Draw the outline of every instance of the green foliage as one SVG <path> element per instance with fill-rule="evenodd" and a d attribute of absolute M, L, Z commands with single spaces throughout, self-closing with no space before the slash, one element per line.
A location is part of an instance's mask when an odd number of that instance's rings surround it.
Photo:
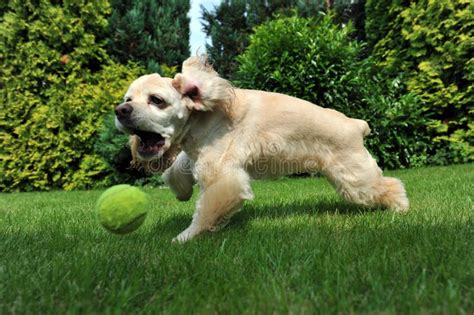
<path fill-rule="evenodd" d="M 0 2 L 0 20 L 2 19 L 3 15 L 7 10 L 8 6 L 8 1 L 4 1 Z"/>
<path fill-rule="evenodd" d="M 360 92 L 363 97 L 362 101 L 366 105 L 351 115 L 367 120 L 371 128 L 371 135 L 366 138 L 366 143 L 369 149 L 376 157 L 380 165 L 385 168 L 417 167 L 432 164 L 445 164 L 444 161 L 435 160 L 436 148 L 432 144 L 426 129 L 427 120 L 422 114 L 421 102 L 414 94 L 403 94 L 404 88 L 399 77 L 390 81 L 376 73 L 370 76 L 364 75 L 360 78 L 366 77 L 365 82 L 359 81 Z M 374 65 L 370 64 L 370 68 L 374 69 Z"/>
<path fill-rule="evenodd" d="M 250 44 L 245 53 L 238 57 L 239 66 L 237 84 L 246 87 L 273 91 L 292 95 L 330 107 L 340 110 L 347 110 L 360 105 L 352 101 L 361 99 L 360 95 L 354 98 L 352 93 L 359 94 L 359 89 L 355 88 L 358 82 L 354 81 L 359 70 L 358 55 L 361 49 L 360 44 L 347 38 L 352 31 L 352 26 L 340 28 L 333 24 L 331 18 L 326 16 L 317 23 L 311 19 L 293 17 L 276 19 L 256 28 L 254 34 L 250 36 Z"/>
<path fill-rule="evenodd" d="M 368 140 L 369 149 L 374 153 L 383 167 L 392 168 L 424 165 L 429 157 L 423 157 L 429 150 L 424 118 L 420 114 L 420 102 L 412 95 L 401 95 L 401 85 L 399 79 L 387 83 L 387 79 L 378 74 L 371 59 L 359 60 L 363 46 L 357 42 L 349 39 L 353 29 L 351 24 L 343 28 L 334 25 L 330 16 L 325 16 L 318 20 L 294 17 L 277 19 L 257 27 L 254 34 L 250 36 L 250 44 L 245 52 L 238 57 L 239 67 L 237 84 L 243 87 L 278 92 L 295 96 L 323 106 L 336 109 L 351 117 L 365 119 L 370 123 L 373 134 Z"/>
<path fill-rule="evenodd" d="M 247 44 L 246 35 L 250 30 L 245 17 L 245 1 L 234 1 L 224 0 L 221 4 L 212 11 L 208 11 L 202 6 L 203 15 L 202 18 L 204 20 L 203 24 L 206 35 L 210 37 L 212 41 L 212 45 L 206 45 L 206 49 L 214 68 L 219 72 L 221 76 L 231 79 L 236 67 L 235 57 L 244 51 Z"/>
<path fill-rule="evenodd" d="M 94 186 L 103 181 L 107 166 L 103 160 L 92 151 L 99 123 L 105 113 L 112 110 L 122 97 L 128 83 L 144 70 L 133 65 L 125 66 L 111 62 L 104 48 L 105 44 L 103 40 L 107 25 L 106 15 L 111 11 L 107 1 L 67 1 L 57 4 L 46 0 L 36 1 L 18 1 L 12 0 L 0 26 L 0 55 L 2 59 L 0 74 L 3 80 L 0 92 L 2 100 L 0 106 L 1 172 L 0 190 L 10 191 L 25 190 L 42 190 L 54 188 L 74 189 Z"/>
<path fill-rule="evenodd" d="M 270 19 L 274 13 L 289 15 L 293 14 L 293 10 L 297 9 L 300 15 L 305 16 L 315 15 L 320 10 L 324 9 L 324 0 L 308 0 L 304 1 L 298 0 L 285 1 L 231 0 L 224 0 L 212 10 L 208 10 L 201 5 L 202 13 L 203 29 L 207 36 L 211 38 L 213 44 L 205 46 L 207 51 L 215 69 L 224 77 L 233 80 L 238 64 L 235 58 L 243 52 L 249 43 L 248 36 L 254 27 Z"/>
<path fill-rule="evenodd" d="M 352 23 L 355 29 L 351 37 L 360 41 L 365 41 L 366 37 L 365 32 L 365 0 L 339 0 L 333 2 L 333 7 L 331 11 L 333 15 L 334 22 L 338 24 L 345 24 Z"/>
<path fill-rule="evenodd" d="M 162 64 L 161 66 L 160 64 L 160 69 L 159 73 L 163 76 L 165 77 L 169 77 L 173 78 L 178 71 L 178 66 L 167 66 L 166 64 Z"/>
<path fill-rule="evenodd" d="M 405 74 L 406 87 L 408 91 L 417 95 L 423 102 L 422 115 L 430 119 L 428 126 L 436 145 L 441 146 L 440 156 L 444 160 L 447 156 L 445 151 L 450 151 L 448 162 L 462 162 L 474 158 L 473 136 L 474 98 L 474 2 L 467 0 L 441 0 L 433 1 L 426 0 L 402 4 L 394 1 L 388 10 L 394 16 L 388 24 L 388 31 L 375 45 L 374 54 L 379 62 L 379 66 L 392 75 L 396 75 L 401 72 Z"/>
<path fill-rule="evenodd" d="M 138 76 L 143 73 L 143 69 L 132 64 L 126 66 L 112 63 L 110 65 L 106 66 L 96 75 L 97 79 L 89 81 L 83 86 L 80 85 L 75 88 L 77 92 L 73 92 L 72 97 L 82 104 L 82 109 L 75 111 L 75 115 L 81 115 L 81 111 L 85 112 L 83 120 L 76 128 L 81 128 L 86 135 L 81 143 L 77 145 L 76 152 L 82 152 L 83 156 L 79 168 L 74 174 L 71 180 L 65 179 L 66 184 L 62 187 L 68 190 L 72 189 L 110 185 L 114 174 L 111 170 L 106 158 L 94 151 L 94 147 L 97 142 L 99 137 L 104 115 L 107 113 L 112 113 L 115 106 L 121 102 L 127 87 Z M 88 105 L 86 101 L 91 103 L 94 107 Z M 64 106 L 68 106 L 68 101 L 66 101 Z M 59 93 L 67 93 L 67 91 L 62 91 Z M 85 122 L 85 117 L 87 117 L 87 122 Z M 111 126 L 115 130 L 115 126 Z"/>
<path fill-rule="evenodd" d="M 157 72 L 163 74 L 160 65 L 164 64 L 172 66 L 180 65 L 189 55 L 189 24 L 190 20 L 187 14 L 190 8 L 190 0 L 184 0 L 173 1 L 167 0 L 111 0 L 113 11 L 109 19 L 109 25 L 110 39 L 108 43 L 108 48 L 112 56 L 116 57 L 121 63 L 126 63 L 131 60 L 138 62 L 145 66 L 148 72 Z"/>
<path fill-rule="evenodd" d="M 396 18 L 403 8 L 409 4 L 411 0 L 365 0 L 365 24 L 366 40 L 370 49 L 371 49 L 383 38 L 388 34 L 391 29 L 391 23 Z"/>

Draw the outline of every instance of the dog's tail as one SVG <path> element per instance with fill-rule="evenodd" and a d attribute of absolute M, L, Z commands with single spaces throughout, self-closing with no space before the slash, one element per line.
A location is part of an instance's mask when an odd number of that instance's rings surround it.
<path fill-rule="evenodd" d="M 361 132 L 363 136 L 364 137 L 370 134 L 370 128 L 367 122 L 363 120 L 359 119 L 353 119 L 355 122 L 357 126 Z"/>

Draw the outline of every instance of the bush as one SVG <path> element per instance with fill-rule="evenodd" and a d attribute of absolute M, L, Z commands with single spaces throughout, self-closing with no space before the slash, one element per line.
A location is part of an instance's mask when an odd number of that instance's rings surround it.
<path fill-rule="evenodd" d="M 473 145 L 474 133 L 473 115 L 474 93 L 474 62 L 473 58 L 474 24 L 472 17 L 474 6 L 473 2 L 468 0 L 444 0 L 432 1 L 425 0 L 413 2 L 393 2 L 388 11 L 393 13 L 386 34 L 375 44 L 374 53 L 380 67 L 393 76 L 404 73 L 407 91 L 417 95 L 423 103 L 421 115 L 430 119 L 427 124 L 434 142 L 439 148 L 439 161 L 449 162 L 463 162 L 474 159 L 474 149 Z"/>
<path fill-rule="evenodd" d="M 206 49 L 214 68 L 224 77 L 228 79 L 234 79 L 237 63 L 235 58 L 244 51 L 248 44 L 248 37 L 254 27 L 272 18 L 272 14 L 278 13 L 284 15 L 291 15 L 296 9 L 301 16 L 311 16 L 324 9 L 324 0 L 318 0 L 304 1 L 296 0 L 274 1 L 223 0 L 219 4 L 209 11 L 202 5 L 202 20 L 203 30 L 210 39 L 212 43 L 206 45 Z"/>
<path fill-rule="evenodd" d="M 383 38 L 388 34 L 391 29 L 391 23 L 403 9 L 403 7 L 409 5 L 410 0 L 365 0 L 365 28 L 366 40 L 370 50 Z"/>
<path fill-rule="evenodd" d="M 273 91 L 297 96 L 301 98 L 340 110 L 353 111 L 353 107 L 361 105 L 352 101 L 361 99 L 359 91 L 354 80 L 356 74 L 359 70 L 358 55 L 361 49 L 360 43 L 349 40 L 348 35 L 352 32 L 352 27 L 340 28 L 334 25 L 330 17 L 326 16 L 317 23 L 311 19 L 293 17 L 276 19 L 256 28 L 254 34 L 250 36 L 250 45 L 242 55 L 238 57 L 239 67 L 236 84 L 241 86 Z"/>
<path fill-rule="evenodd" d="M 100 156 L 92 152 L 98 128 L 104 113 L 112 110 L 122 97 L 129 82 L 144 70 L 133 65 L 125 66 L 113 63 L 105 51 L 104 33 L 107 25 L 106 16 L 110 10 L 107 1 L 66 1 L 61 4 L 53 4 L 48 1 L 18 1 L 12 0 L 0 24 L 0 55 L 3 61 L 0 73 L 3 80 L 0 92 L 2 99 L 0 110 L 0 137 L 2 141 L 0 170 L 2 174 L 0 189 L 6 191 L 31 190 L 45 190 L 53 188 L 69 189 L 91 187 L 103 182 L 108 167 Z"/>
<path fill-rule="evenodd" d="M 355 114 L 368 122 L 371 128 L 371 135 L 366 138 L 367 145 L 382 167 L 392 169 L 406 167 L 416 167 L 431 164 L 441 164 L 433 159 L 436 150 L 432 145 L 426 129 L 427 120 L 421 113 L 421 103 L 414 94 L 402 94 L 403 88 L 400 78 L 390 80 L 374 75 L 371 80 L 369 77 L 365 83 L 360 85 L 361 92 L 364 97 L 362 101 L 366 103 L 366 108 Z"/>
<path fill-rule="evenodd" d="M 245 52 L 238 57 L 239 67 L 237 85 L 246 88 L 252 88 L 289 94 L 323 106 L 336 109 L 351 117 L 364 119 L 368 121 L 374 134 L 367 139 L 369 149 L 373 152 L 382 167 L 393 168 L 424 165 L 429 162 L 429 151 L 430 141 L 426 133 L 425 120 L 420 114 L 420 102 L 413 94 L 401 95 L 402 87 L 399 80 L 393 80 L 389 82 L 376 71 L 374 63 L 371 59 L 359 60 L 363 47 L 360 43 L 350 40 L 350 35 L 353 29 L 351 25 L 340 27 L 333 24 L 330 16 L 325 16 L 317 20 L 294 17 L 277 19 L 257 27 L 254 34 L 250 36 L 250 44 Z"/>

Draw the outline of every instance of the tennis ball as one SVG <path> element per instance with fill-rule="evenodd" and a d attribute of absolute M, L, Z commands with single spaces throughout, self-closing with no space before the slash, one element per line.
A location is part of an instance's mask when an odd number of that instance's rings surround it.
<path fill-rule="evenodd" d="M 150 201 L 148 195 L 136 187 L 125 184 L 113 186 L 104 191 L 98 200 L 96 207 L 97 211 L 98 219 L 102 226 L 106 228 L 108 231 L 119 234 L 124 234 L 132 232 L 139 228 L 146 218 L 147 210 Z"/>

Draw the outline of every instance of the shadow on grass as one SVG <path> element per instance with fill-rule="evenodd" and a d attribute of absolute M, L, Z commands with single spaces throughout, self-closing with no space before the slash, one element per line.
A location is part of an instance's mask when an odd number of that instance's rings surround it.
<path fill-rule="evenodd" d="M 352 216 L 363 213 L 370 213 L 384 210 L 380 208 L 370 208 L 357 205 L 351 204 L 342 200 L 323 200 L 315 201 L 311 199 L 304 200 L 289 202 L 276 202 L 273 204 L 258 204 L 251 201 L 246 203 L 240 212 L 236 214 L 226 228 L 237 229 L 241 229 L 254 219 L 259 218 L 281 219 L 282 218 L 325 214 L 345 216 Z M 192 215 L 178 214 L 165 221 L 157 223 L 153 226 L 152 230 L 162 231 L 163 229 L 172 230 L 178 233 L 190 224 L 192 219 Z"/>
<path fill-rule="evenodd" d="M 340 199 L 319 199 L 312 197 L 307 197 L 302 199 L 292 200 L 278 200 L 262 199 L 246 202 L 242 210 L 233 217 L 226 229 L 241 230 L 254 220 L 263 218 L 272 219 L 293 218 L 326 214 L 338 216 L 353 216 L 358 214 L 372 212 L 376 210 L 350 204 Z M 70 226 L 66 214 L 52 221 L 47 218 L 40 218 L 40 222 L 36 222 L 34 230 L 27 226 L 18 225 L 7 233 L 0 232 L 0 238 L 14 238 L 18 240 L 24 238 L 26 243 L 36 239 L 36 235 L 42 235 L 38 239 L 44 242 L 48 239 L 61 245 L 77 241 L 84 237 L 98 242 L 105 241 L 112 237 L 120 238 L 122 236 L 112 236 L 101 227 L 94 216 L 90 215 L 79 218 Z M 187 211 L 187 213 L 180 212 L 173 214 L 168 214 L 166 218 L 162 217 L 149 225 L 150 235 L 158 234 L 170 238 L 176 236 L 190 224 L 192 219 L 192 213 Z M 140 233 L 133 233 L 128 236 L 129 239 L 140 238 Z M 80 223 L 82 219 L 86 225 Z"/>

